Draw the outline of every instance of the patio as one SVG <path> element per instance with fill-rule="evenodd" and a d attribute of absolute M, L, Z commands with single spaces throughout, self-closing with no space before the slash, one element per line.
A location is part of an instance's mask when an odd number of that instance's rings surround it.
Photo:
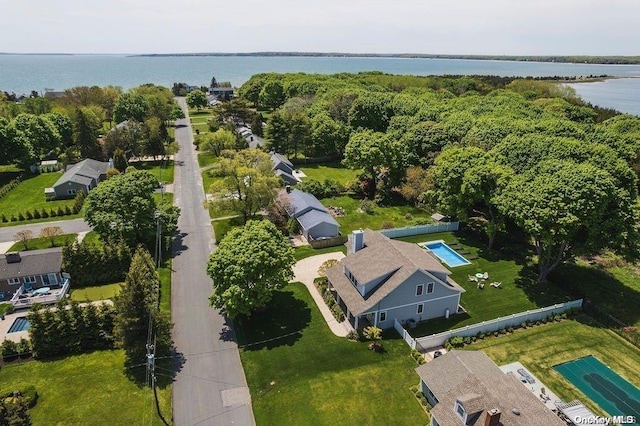
<path fill-rule="evenodd" d="M 552 392 L 536 377 L 532 374 L 519 362 L 514 362 L 499 367 L 505 374 L 509 374 L 514 376 L 521 381 L 522 384 L 532 391 L 549 410 L 556 410 L 556 403 L 562 403 L 561 399 Z"/>

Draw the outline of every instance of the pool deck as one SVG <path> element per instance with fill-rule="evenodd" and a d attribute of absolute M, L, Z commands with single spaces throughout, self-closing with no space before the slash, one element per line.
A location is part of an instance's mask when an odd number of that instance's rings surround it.
<path fill-rule="evenodd" d="M 534 375 L 525 367 L 519 362 L 515 362 L 501 366 L 500 369 L 506 374 L 511 374 L 521 381 L 524 386 L 531 390 L 548 409 L 553 410 L 557 409 L 554 403 L 563 401 L 558 397 Z M 522 382 L 522 377 L 518 372 L 519 368 L 523 370 L 536 380 L 534 383 L 530 383 Z M 546 401 L 541 398 L 542 392 L 543 387 L 548 398 Z"/>

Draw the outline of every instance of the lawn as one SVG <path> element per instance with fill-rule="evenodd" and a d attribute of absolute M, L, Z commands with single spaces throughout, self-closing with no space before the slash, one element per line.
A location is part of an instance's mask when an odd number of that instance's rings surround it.
<path fill-rule="evenodd" d="M 80 288 L 71 290 L 71 299 L 78 302 L 97 301 L 111 299 L 120 291 L 121 283 L 112 283 L 114 284 L 109 284 Z"/>
<path fill-rule="evenodd" d="M 356 179 L 358 175 L 363 171 L 346 168 L 340 162 L 333 162 L 335 163 L 330 163 L 308 164 L 300 167 L 301 171 L 305 173 L 308 179 L 313 179 L 319 181 L 323 181 L 326 179 L 332 179 L 344 185 Z"/>
<path fill-rule="evenodd" d="M 548 388 L 565 401 L 579 399 L 596 413 L 602 412 L 592 401 L 578 390 L 553 369 L 555 365 L 588 355 L 595 356 L 633 384 L 640 387 L 640 351 L 609 330 L 602 328 L 585 316 L 581 316 L 576 320 L 572 320 L 549 324 L 525 330 L 519 330 L 510 335 L 487 339 L 465 347 L 470 350 L 482 350 L 499 365 L 519 361 L 540 379 Z"/>
<path fill-rule="evenodd" d="M 296 247 L 294 251 L 296 262 L 305 258 L 317 255 L 322 254 L 337 252 L 342 251 L 346 256 L 346 245 L 341 245 L 332 247 L 328 247 L 319 249 L 315 249 L 310 245 Z"/>
<path fill-rule="evenodd" d="M 83 242 L 100 244 L 101 243 L 99 234 L 95 231 L 90 231 L 90 232 L 86 234 L 83 240 Z"/>
<path fill-rule="evenodd" d="M 409 356 L 409 349 L 396 333 L 383 342 L 386 353 L 380 354 L 368 350 L 367 343 L 353 343 L 332 334 L 303 284 L 295 283 L 276 293 L 267 311 L 248 320 L 238 320 L 236 327 L 241 357 L 252 398 L 252 407 L 257 424 L 333 425 L 337 423 L 354 424 L 381 424 L 410 425 L 427 423 L 427 416 L 409 389 L 417 383 L 416 364 Z M 253 343 L 290 334 L 290 336 L 272 340 L 265 344 Z"/>
<path fill-rule="evenodd" d="M 171 308 L 171 283 L 172 261 L 171 259 L 168 259 L 163 262 L 161 267 L 158 270 L 160 281 L 160 306 L 161 310 L 170 314 Z"/>
<path fill-rule="evenodd" d="M 536 274 L 524 255 L 515 257 L 485 248 L 485 242 L 468 236 L 456 235 L 449 232 L 403 238 L 399 240 L 416 243 L 437 240 L 452 242 L 457 239 L 459 245 L 468 251 L 480 257 L 471 261 L 472 264 L 450 268 L 452 278 L 467 291 L 461 295 L 461 304 L 467 312 L 452 316 L 447 320 L 443 318 L 431 320 L 421 323 L 410 333 L 414 336 L 423 336 L 496 318 L 578 298 L 552 283 L 540 284 L 536 283 Z M 502 282 L 501 288 L 497 289 L 487 285 L 481 290 L 477 288 L 477 283 L 468 281 L 468 276 L 487 271 L 489 275 L 488 283 L 496 281 Z"/>
<path fill-rule="evenodd" d="M 51 248 L 51 240 L 48 238 L 35 238 L 27 240 L 27 244 L 28 250 L 35 250 L 40 249 Z M 54 238 L 54 246 L 59 247 L 64 246 L 68 242 L 74 241 L 77 237 L 77 234 L 64 234 Z M 9 248 L 8 252 L 17 251 L 25 251 L 26 249 L 23 242 L 17 242 Z"/>
<path fill-rule="evenodd" d="M 212 175 L 212 169 L 210 169 L 203 172 L 202 171 L 203 189 L 205 193 L 205 194 L 210 192 L 210 188 L 213 183 L 217 181 L 222 179 L 221 177 L 215 176 Z"/>
<path fill-rule="evenodd" d="M 413 225 L 430 221 L 429 214 L 423 210 L 410 206 L 389 206 L 385 207 L 375 206 L 372 214 L 358 212 L 361 200 L 348 195 L 336 196 L 338 197 L 325 198 L 320 200 L 325 207 L 341 207 L 345 210 L 345 215 L 340 217 L 335 217 L 336 221 L 340 224 L 340 233 L 347 234 L 357 229 L 364 229 L 369 228 L 375 230 L 383 229 L 383 225 L 389 225 L 385 227 L 400 227 Z"/>
<path fill-rule="evenodd" d="M 13 215 L 18 216 L 19 213 L 25 213 L 27 210 L 34 211 L 34 209 L 42 210 L 43 208 L 47 210 L 62 208 L 66 206 L 73 207 L 74 199 L 66 200 L 46 201 L 44 194 L 44 189 L 51 186 L 62 176 L 61 172 L 32 175 L 34 174 L 27 174 L 25 179 L 15 188 L 4 197 L 0 199 L 0 212 L 9 218 Z M 74 215 L 58 216 L 52 218 L 28 221 L 14 222 L 10 223 L 11 225 L 22 224 L 54 220 L 72 219 L 82 216 L 79 214 Z M 2 225 L 9 225 L 9 222 Z"/>
<path fill-rule="evenodd" d="M 145 170 L 151 172 L 160 182 L 164 182 L 166 184 L 173 183 L 174 177 L 174 160 L 156 160 L 154 161 L 133 161 L 128 164 L 134 167 L 138 170 Z"/>
<path fill-rule="evenodd" d="M 197 157 L 199 166 L 201 167 L 205 167 L 213 164 L 217 162 L 218 157 L 213 154 L 214 153 L 206 152 L 199 152 Z"/>
<path fill-rule="evenodd" d="M 35 425 L 90 425 L 163 424 L 157 415 L 151 388 L 142 388 L 124 375 L 124 353 L 121 349 L 71 356 L 56 360 L 27 362 L 19 365 L 7 365 L 0 370 L 0 392 L 5 393 L 31 385 L 35 386 L 39 396 L 37 404 L 29 413 Z M 171 389 L 165 377 L 160 377 L 158 393 L 161 410 L 165 418 L 171 419 Z"/>

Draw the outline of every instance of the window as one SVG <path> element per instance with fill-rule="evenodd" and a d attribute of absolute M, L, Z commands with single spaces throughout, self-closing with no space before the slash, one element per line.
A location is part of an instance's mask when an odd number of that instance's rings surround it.
<path fill-rule="evenodd" d="M 20 284 L 20 279 L 18 278 L 10 278 L 8 281 L 10 285 L 16 285 Z"/>
<path fill-rule="evenodd" d="M 416 296 L 420 296 L 422 295 L 424 290 L 424 286 L 423 284 L 419 284 L 416 288 Z"/>
<path fill-rule="evenodd" d="M 419 304 L 418 306 L 417 304 L 417 314 L 422 314 L 423 312 L 424 305 L 423 304 Z"/>
<path fill-rule="evenodd" d="M 433 293 L 434 289 L 434 284 L 435 283 L 431 282 L 427 284 L 427 294 L 432 293 Z"/>
<path fill-rule="evenodd" d="M 25 283 L 36 283 L 36 277 L 34 276 L 27 276 L 29 277 L 25 277 L 24 280 Z"/>
<path fill-rule="evenodd" d="M 77 190 L 75 189 L 67 189 L 67 194 L 70 195 L 75 195 L 77 192 Z"/>
<path fill-rule="evenodd" d="M 460 417 L 463 421 L 464 422 L 466 422 L 466 412 L 464 408 L 460 402 L 456 400 L 455 411 Z"/>
<path fill-rule="evenodd" d="M 386 321 L 386 311 L 384 312 L 380 312 L 379 315 L 379 322 L 383 322 Z"/>

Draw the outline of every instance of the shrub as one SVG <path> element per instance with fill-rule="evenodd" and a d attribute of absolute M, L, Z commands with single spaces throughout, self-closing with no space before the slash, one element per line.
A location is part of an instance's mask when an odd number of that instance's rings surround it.
<path fill-rule="evenodd" d="M 12 222 L 18 221 L 17 220 L 17 219 L 15 215 L 15 214 L 12 213 L 10 220 Z"/>
<path fill-rule="evenodd" d="M 49 213 L 50 218 L 51 217 L 55 217 L 57 216 L 57 212 L 56 209 L 52 208 L 51 209 Z"/>
<path fill-rule="evenodd" d="M 493 334 L 494 337 L 498 337 L 499 336 L 499 332 L 498 331 L 494 331 Z"/>
<path fill-rule="evenodd" d="M 485 338 L 486 337 L 485 333 L 481 332 L 479 332 L 476 337 L 477 337 L 477 340 L 481 340 Z"/>
<path fill-rule="evenodd" d="M 336 321 L 340 322 L 344 321 L 344 314 L 342 310 L 339 305 L 334 302 L 333 306 L 331 307 L 331 311 Z"/>
<path fill-rule="evenodd" d="M 413 217 L 411 213 L 406 213 L 405 215 L 405 219 L 408 220 L 413 220 Z"/>
<path fill-rule="evenodd" d="M 379 327 L 373 326 L 369 326 L 364 328 L 363 332 L 363 336 L 366 340 L 377 341 L 382 339 L 382 331 Z"/>
<path fill-rule="evenodd" d="M 347 333 L 346 337 L 348 340 L 355 341 L 359 340 L 360 338 L 358 331 L 354 330 L 352 330 Z"/>
<path fill-rule="evenodd" d="M 459 336 L 455 336 L 449 339 L 449 344 L 450 344 L 452 348 L 460 348 L 464 346 L 464 341 L 463 337 Z"/>
<path fill-rule="evenodd" d="M 465 336 L 464 338 L 463 336 L 463 341 L 464 345 L 467 345 L 471 343 L 471 338 L 469 336 Z"/>
<path fill-rule="evenodd" d="M 25 217 L 23 213 L 21 211 L 18 215 L 18 221 L 24 221 L 25 219 Z"/>
<path fill-rule="evenodd" d="M 382 229 L 391 229 L 395 227 L 394 223 L 390 221 L 386 221 L 382 223 Z"/>
<path fill-rule="evenodd" d="M 513 333 L 514 329 L 514 328 L 510 326 L 508 327 L 507 328 L 507 332 L 509 333 Z"/>
<path fill-rule="evenodd" d="M 58 206 L 57 211 L 57 215 L 60 216 L 64 216 L 65 214 L 65 213 L 61 206 Z"/>
<path fill-rule="evenodd" d="M 38 209 L 34 209 L 33 216 L 35 219 L 39 219 L 41 217 L 40 212 Z"/>
<path fill-rule="evenodd" d="M 27 210 L 26 213 L 26 219 L 29 220 L 33 219 L 34 218 L 32 212 L 29 210 Z"/>
<path fill-rule="evenodd" d="M 69 205 L 67 205 L 65 206 L 65 210 L 64 214 L 66 215 L 70 215 L 74 213 L 73 212 L 71 208 L 70 209 Z"/>
<path fill-rule="evenodd" d="M 8 218 L 6 217 L 4 213 L 3 213 L 1 217 L 1 219 L 3 223 L 7 223 L 8 222 Z"/>
<path fill-rule="evenodd" d="M 293 218 L 290 218 L 288 222 L 287 228 L 290 234 L 295 235 L 297 235 L 300 231 L 300 229 L 299 224 L 297 220 Z"/>
<path fill-rule="evenodd" d="M 373 214 L 374 212 L 375 203 L 372 201 L 368 199 L 362 199 L 360 203 L 360 210 L 365 213 L 368 214 Z"/>
<path fill-rule="evenodd" d="M 44 208 L 42 208 L 41 213 L 41 218 L 48 218 L 49 216 L 48 211 Z"/>
<path fill-rule="evenodd" d="M 18 350 L 17 345 L 15 342 L 5 339 L 0 346 L 0 354 L 2 355 L 3 359 L 10 359 L 14 357 L 18 354 Z"/>

